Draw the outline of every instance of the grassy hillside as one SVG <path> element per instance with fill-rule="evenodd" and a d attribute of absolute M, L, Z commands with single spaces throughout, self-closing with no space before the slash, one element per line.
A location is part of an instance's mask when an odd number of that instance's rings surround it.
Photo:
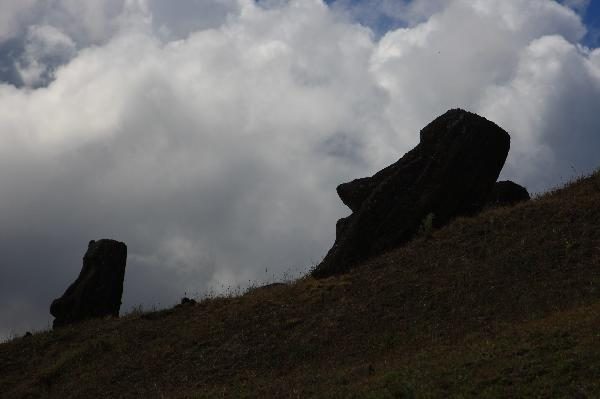
<path fill-rule="evenodd" d="M 462 218 L 443 228 L 372 260 L 346 275 L 320 280 L 305 278 L 290 284 L 255 289 L 239 297 L 210 299 L 157 312 L 129 315 L 119 319 L 97 320 L 51 332 L 40 333 L 0 345 L 0 396 L 10 398 L 35 397 L 177 397 L 378 398 L 499 397 L 600 398 L 600 172 L 525 204 L 488 210 L 473 218 Z"/>

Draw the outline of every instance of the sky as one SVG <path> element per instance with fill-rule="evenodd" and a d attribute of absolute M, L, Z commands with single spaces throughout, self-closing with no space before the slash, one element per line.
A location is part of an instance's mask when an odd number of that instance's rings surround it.
<path fill-rule="evenodd" d="M 335 0 L 177 0 L 1 0 L 0 15 L 0 339 L 51 326 L 49 306 L 77 276 L 89 239 L 114 238 L 129 245 L 122 313 L 140 305 L 147 309 L 171 306 L 184 296 L 200 296 L 305 273 L 323 258 L 335 239 L 335 221 L 349 213 L 335 194 L 337 184 L 372 174 L 395 161 L 418 143 L 418 130 L 448 109 L 461 107 L 495 121 L 512 135 L 511 150 L 501 178 L 514 180 L 537 194 L 600 167 L 600 69 L 599 2 L 580 0 Z"/>

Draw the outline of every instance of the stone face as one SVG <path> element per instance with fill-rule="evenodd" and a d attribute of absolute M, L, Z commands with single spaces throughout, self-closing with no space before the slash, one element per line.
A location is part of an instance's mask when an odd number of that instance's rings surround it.
<path fill-rule="evenodd" d="M 420 131 L 420 144 L 405 155 L 398 161 L 370 177 L 358 179 L 338 186 L 337 192 L 344 203 L 353 211 L 352 215 L 338 221 L 336 228 L 336 241 L 322 262 L 313 271 L 312 275 L 319 278 L 345 272 L 362 260 L 410 240 L 428 215 L 433 214 L 433 227 L 442 226 L 456 216 L 475 213 L 483 207 L 505 162 L 510 146 L 510 135 L 495 124 L 475 114 L 456 109 L 446 112 Z"/>
<path fill-rule="evenodd" d="M 114 240 L 103 239 L 96 241 L 90 241 L 87 251 L 83 258 L 83 267 L 76 281 L 70 285 L 62 296 L 51 303 L 50 312 L 55 318 L 53 326 L 58 327 L 87 319 L 108 316 L 118 316 L 120 310 L 127 254 L 127 248 L 125 244 Z"/>
<path fill-rule="evenodd" d="M 530 195 L 525 187 L 511 181 L 500 181 L 496 182 L 488 199 L 488 204 L 494 206 L 504 206 L 513 205 L 517 203 L 530 200 Z"/>

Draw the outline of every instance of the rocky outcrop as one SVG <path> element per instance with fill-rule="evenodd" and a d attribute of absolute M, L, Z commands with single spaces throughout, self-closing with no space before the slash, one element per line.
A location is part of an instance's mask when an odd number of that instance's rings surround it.
<path fill-rule="evenodd" d="M 90 241 L 87 251 L 84 256 L 82 269 L 76 281 L 70 285 L 62 296 L 51 303 L 50 312 L 55 318 L 53 325 L 55 328 L 72 323 L 87 319 L 108 316 L 118 316 L 120 309 L 127 254 L 127 248 L 125 244 L 114 240 L 104 239 L 96 241 Z"/>
<path fill-rule="evenodd" d="M 371 177 L 359 179 L 340 185 L 337 189 L 340 198 L 353 212 L 349 217 L 339 220 L 336 227 L 336 241 L 324 259 L 312 272 L 313 276 L 320 278 L 344 272 L 350 269 L 362 260 L 410 240 L 427 217 L 435 228 L 443 225 L 456 216 L 474 213 L 484 206 L 504 164 L 510 147 L 510 135 L 495 124 L 475 114 L 454 108 L 436 119 L 420 131 L 420 144 L 397 161 Z"/>
<path fill-rule="evenodd" d="M 511 181 L 500 181 L 495 183 L 491 192 L 488 198 L 488 205 L 493 206 L 507 206 L 516 204 L 516 203 L 530 200 L 530 195 L 526 188 L 518 184 Z"/>

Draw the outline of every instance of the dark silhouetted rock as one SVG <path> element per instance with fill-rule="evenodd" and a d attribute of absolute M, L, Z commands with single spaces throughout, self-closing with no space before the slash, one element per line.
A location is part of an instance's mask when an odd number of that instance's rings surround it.
<path fill-rule="evenodd" d="M 491 194 L 488 199 L 488 204 L 492 206 L 500 206 L 513 205 L 517 203 L 530 200 L 530 195 L 525 187 L 511 181 L 500 181 L 494 184 Z"/>
<path fill-rule="evenodd" d="M 419 229 L 424 219 L 430 215 L 434 227 L 442 226 L 456 216 L 475 213 L 484 206 L 503 166 L 510 147 L 510 135 L 495 124 L 475 114 L 457 109 L 446 112 L 420 131 L 420 144 L 405 155 L 398 161 L 370 177 L 358 179 L 341 185 L 336 189 L 340 198 L 354 212 L 350 216 L 339 220 L 336 226 L 336 242 L 324 259 L 311 273 L 319 278 L 345 272 L 362 260 L 410 240 Z"/>
<path fill-rule="evenodd" d="M 197 303 L 195 300 L 187 297 L 183 297 L 181 300 L 180 305 L 193 305 Z"/>
<path fill-rule="evenodd" d="M 118 316 L 120 310 L 127 254 L 127 248 L 125 244 L 114 240 L 104 239 L 96 241 L 90 241 L 87 251 L 84 256 L 82 269 L 76 281 L 72 283 L 61 297 L 53 301 L 50 308 L 50 312 L 55 318 L 53 326 L 58 327 L 90 318 L 109 316 Z"/>

